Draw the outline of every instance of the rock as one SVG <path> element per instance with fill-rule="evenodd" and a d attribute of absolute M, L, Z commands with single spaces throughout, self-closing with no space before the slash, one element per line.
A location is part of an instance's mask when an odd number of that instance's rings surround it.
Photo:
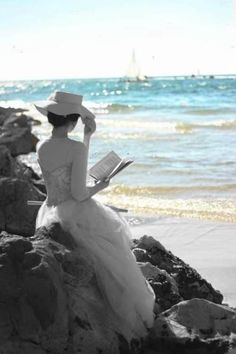
<path fill-rule="evenodd" d="M 27 236 L 33 236 L 35 229 L 35 221 L 37 214 L 37 209 L 33 207 L 27 206 L 27 200 L 45 200 L 45 195 L 38 190 L 32 183 L 26 180 L 7 177 L 5 177 L 0 179 L 0 231 L 5 230 L 11 233 L 16 233 L 20 235 Z"/>
<path fill-rule="evenodd" d="M 166 278 L 160 277 L 157 282 L 154 280 L 150 281 L 156 294 L 157 302 L 162 305 L 162 311 L 181 300 L 186 300 L 194 298 L 202 298 L 221 305 L 223 299 L 223 295 L 212 287 L 211 284 L 201 277 L 199 273 L 170 252 L 165 249 L 161 244 L 152 237 L 144 236 L 139 240 L 134 240 L 135 246 L 133 252 L 137 257 L 137 261 L 148 261 L 154 266 L 166 271 L 176 282 L 178 289 L 178 293 L 170 293 L 170 297 L 168 299 L 168 291 L 171 291 L 171 285 Z M 142 252 L 138 251 L 141 249 L 145 250 Z"/>
<path fill-rule="evenodd" d="M 151 258 L 150 257 L 145 249 L 142 249 L 137 247 L 138 248 L 134 248 L 132 251 L 136 258 L 137 262 L 147 262 L 151 261 Z"/>
<path fill-rule="evenodd" d="M 64 246 L 68 249 L 71 250 L 76 249 L 77 245 L 73 237 L 68 233 L 62 229 L 59 223 L 53 223 L 46 227 L 48 228 L 44 227 L 39 228 L 34 236 L 32 236 L 31 240 L 36 240 L 51 239 L 60 244 Z"/>
<path fill-rule="evenodd" d="M 20 115 L 14 114 L 10 115 L 7 119 L 6 118 L 3 124 L 4 127 L 26 127 L 30 126 L 30 124 L 27 116 L 23 114 Z"/>
<path fill-rule="evenodd" d="M 211 337 L 217 336 L 217 333 L 228 336 L 232 333 L 236 333 L 236 311 L 226 306 L 216 304 L 203 299 L 199 299 L 195 298 L 187 301 L 184 301 L 174 306 L 170 310 L 165 311 L 164 316 L 170 320 L 175 321 L 187 328 L 193 328 L 198 335 L 203 338 L 209 337 L 209 332 Z"/>
<path fill-rule="evenodd" d="M 94 265 L 87 251 L 82 247 L 76 247 L 73 239 L 61 229 L 58 224 L 53 224 L 49 230 L 44 227 L 37 230 L 34 236 L 27 239 L 23 237 L 2 232 L 0 236 L 0 353 L 9 354 L 15 353 L 20 354 L 43 354 L 50 353 L 65 354 L 76 353 L 89 354 L 102 353 L 107 354 L 130 353 L 128 345 L 124 338 L 117 331 L 113 312 L 111 312 L 99 290 L 96 279 Z M 131 353 L 138 353 L 137 349 Z M 133 345 L 138 347 L 134 340 Z"/>
<path fill-rule="evenodd" d="M 8 148 L 4 145 L 0 145 L 0 231 L 4 230 L 26 236 L 33 235 L 35 230 L 34 227 L 38 209 L 27 205 L 27 200 L 38 200 L 43 201 L 46 197 L 46 190 L 44 182 L 33 170 L 33 169 L 17 159 L 13 158 Z"/>
<path fill-rule="evenodd" d="M 30 181 L 32 181 L 32 183 L 38 182 L 42 182 L 42 178 L 33 170 L 33 168 L 27 165 L 23 162 L 17 157 L 14 159 L 14 176 L 18 178 L 24 179 Z"/>
<path fill-rule="evenodd" d="M 41 123 L 40 121 L 35 119 L 30 116 L 22 113 L 28 110 L 26 109 L 19 108 L 15 108 L 7 107 L 9 108 L 0 107 L 0 126 L 3 125 L 7 126 L 8 125 L 13 125 L 16 123 L 17 126 L 26 126 L 26 121 L 28 126 L 29 125 L 40 125 Z"/>
<path fill-rule="evenodd" d="M 76 243 L 73 237 L 62 229 L 59 223 L 54 223 L 47 227 L 38 228 L 33 236 L 27 238 L 17 235 L 11 235 L 4 231 L 0 234 L 0 354 L 44 354 L 48 353 L 63 354 L 79 353 L 84 354 L 100 353 L 109 354 L 207 354 L 222 354 L 227 352 L 230 347 L 234 345 L 234 337 L 236 330 L 236 312 L 228 307 L 216 304 L 203 299 L 194 299 L 182 301 L 156 316 L 155 322 L 153 327 L 144 341 L 140 342 L 133 340 L 130 347 L 124 338 L 118 332 L 114 315 L 107 304 L 98 287 L 95 272 L 95 266 L 88 252 L 82 245 Z M 147 279 L 157 283 L 162 276 L 168 282 L 170 291 L 177 294 L 179 290 L 176 279 L 165 270 L 149 263 L 139 263 L 140 268 Z"/>
<path fill-rule="evenodd" d="M 31 127 L 31 125 L 39 125 L 42 123 L 38 120 L 36 120 L 31 117 L 27 115 L 23 114 L 13 113 L 15 114 L 12 114 L 7 118 L 4 120 L 3 125 L 5 127 Z"/>
<path fill-rule="evenodd" d="M 32 181 L 34 185 L 38 190 L 44 194 L 45 194 L 45 199 L 46 197 L 46 188 L 45 183 L 43 179 L 39 179 L 41 180 L 34 180 Z"/>
<path fill-rule="evenodd" d="M 183 300 L 179 293 L 178 286 L 174 278 L 170 275 L 164 270 L 160 269 L 148 262 L 146 263 L 138 263 L 143 274 L 148 281 L 151 285 L 155 293 L 156 297 L 156 302 L 158 305 L 158 313 L 169 308 L 173 305 Z"/>
<path fill-rule="evenodd" d="M 35 230 L 34 229 L 35 221 L 37 214 L 37 208 L 27 205 L 27 200 L 38 200 L 43 201 L 46 197 L 46 189 L 43 180 L 34 172 L 32 168 L 12 157 L 8 148 L 3 145 L 0 145 L 0 223 L 0 231 L 4 230 L 26 236 L 33 235 Z"/>
<path fill-rule="evenodd" d="M 154 326 L 149 337 L 149 347 L 154 348 L 161 348 L 164 353 L 174 354 L 197 353 L 201 354 L 208 353 L 227 353 L 230 347 L 234 345 L 234 341 L 232 335 L 234 336 L 236 332 L 236 312 L 228 307 L 210 302 L 203 299 L 193 299 L 181 302 L 161 314 L 156 318 Z"/>
<path fill-rule="evenodd" d="M 1 254 L 0 280 L 1 284 L 0 289 L 0 297 L 1 301 L 0 314 L 1 322 L 0 345 L 0 352 L 9 353 L 35 353 L 36 348 L 43 353 L 45 353 L 54 347 L 54 352 L 64 349 L 66 345 L 68 314 L 65 301 L 66 295 L 62 286 L 61 271 L 60 266 L 50 253 L 50 249 L 47 250 L 43 248 L 43 244 L 39 245 L 37 249 L 32 242 L 19 236 L 9 235 L 4 233 L 1 238 L 0 246 Z"/>
<path fill-rule="evenodd" d="M 0 176 L 3 177 L 14 177 L 21 178 L 29 180 L 33 179 L 38 180 L 40 180 L 40 177 L 36 174 L 32 168 L 28 166 L 24 163 L 12 157 L 12 156 L 9 149 L 4 145 L 0 145 Z"/>
<path fill-rule="evenodd" d="M 0 107 L 0 126 L 4 124 L 5 120 L 9 118 L 12 114 L 16 114 L 17 113 L 26 111 L 26 109 L 21 109 L 19 108 L 17 109 L 9 107 L 8 108 Z"/>
<path fill-rule="evenodd" d="M 176 282 L 174 278 L 169 275 L 165 270 L 162 270 L 158 268 L 147 262 L 148 263 L 138 263 L 142 272 L 146 279 L 158 281 L 160 277 L 165 277 L 169 282 L 170 283 L 173 290 L 173 291 L 178 292 L 178 287 Z"/>
<path fill-rule="evenodd" d="M 155 254 L 158 250 L 159 251 L 167 252 L 165 248 L 160 242 L 156 240 L 151 236 L 144 235 L 143 237 L 142 237 L 138 240 L 135 242 L 139 244 L 135 246 L 141 249 L 143 249 L 147 251 L 151 254 Z"/>
<path fill-rule="evenodd" d="M 15 162 L 11 155 L 9 150 L 6 146 L 2 145 L 0 145 L 0 176 L 9 177 L 14 176 L 14 172 Z"/>
<path fill-rule="evenodd" d="M 9 150 L 6 146 L 2 145 L 0 145 L 0 178 L 3 177 L 14 177 L 26 180 L 30 182 L 40 191 L 45 194 L 46 194 L 46 189 L 44 180 L 29 166 L 19 160 L 12 157 Z"/>
<path fill-rule="evenodd" d="M 39 176 L 33 169 L 33 168 L 27 165 L 23 162 L 17 159 L 17 163 L 15 167 L 15 176 L 18 178 L 24 179 L 32 183 L 38 190 L 44 194 L 46 199 L 46 188 L 45 184 L 44 179 Z"/>
<path fill-rule="evenodd" d="M 13 156 L 16 156 L 22 154 L 26 154 L 32 151 L 36 152 L 36 145 L 39 140 L 36 136 L 32 134 L 29 128 L 23 127 L 14 127 L 8 128 L 4 127 L 6 128 L 0 128 L 0 145 L 3 145 L 7 146 Z"/>

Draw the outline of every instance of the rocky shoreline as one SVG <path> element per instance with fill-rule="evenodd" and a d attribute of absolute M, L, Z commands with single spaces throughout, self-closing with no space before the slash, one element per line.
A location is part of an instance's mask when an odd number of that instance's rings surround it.
<path fill-rule="evenodd" d="M 0 354 L 72 354 L 115 353 L 178 354 L 230 353 L 236 342 L 236 311 L 223 303 L 223 295 L 212 287 L 199 273 L 170 252 L 160 243 L 150 236 L 144 236 L 138 240 L 133 240 L 132 250 L 144 275 L 154 289 L 156 296 L 156 317 L 154 326 L 145 340 L 141 342 L 133 341 L 131 347 L 114 328 L 113 315 L 104 304 L 98 289 L 94 270 L 84 249 L 76 247 L 72 237 L 61 229 L 60 224 L 53 224 L 48 228 L 41 228 L 35 231 L 35 219 L 39 208 L 26 205 L 28 200 L 44 200 L 46 195 L 44 182 L 33 170 L 18 159 L 19 155 L 34 151 L 38 139 L 31 132 L 32 124 L 40 124 L 20 110 L 0 108 L 0 325 Z"/>
<path fill-rule="evenodd" d="M 18 156 L 22 154 L 27 154 L 31 152 L 35 152 L 36 145 L 39 139 L 31 132 L 32 124 L 40 124 L 40 122 L 35 120 L 31 117 L 23 113 L 21 109 L 3 108 L 0 107 L 0 230 L 6 230 L 7 232 L 14 233 L 25 236 L 32 236 L 34 233 L 34 223 L 37 212 L 37 208 L 29 208 L 27 205 L 27 200 L 44 200 L 46 195 L 46 190 L 43 180 L 34 172 L 32 168 L 21 162 Z"/>

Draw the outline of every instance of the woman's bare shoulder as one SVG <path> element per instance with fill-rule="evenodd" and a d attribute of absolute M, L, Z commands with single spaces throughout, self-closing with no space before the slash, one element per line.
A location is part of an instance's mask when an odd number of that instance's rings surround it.
<path fill-rule="evenodd" d="M 85 144 L 83 142 L 79 141 L 77 141 L 73 140 L 73 143 L 75 147 L 85 147 Z"/>
<path fill-rule="evenodd" d="M 61 141 L 59 147 L 58 145 L 58 149 L 60 149 L 60 145 L 63 150 L 65 149 L 65 144 L 67 147 L 66 149 L 68 153 L 71 149 L 72 154 L 74 154 L 83 153 L 86 149 L 85 144 L 82 142 L 70 139 L 68 139 L 63 141 L 63 145 Z M 39 155 L 43 153 L 43 152 L 50 151 L 53 146 L 53 151 L 55 148 L 55 143 L 57 146 L 58 142 L 59 141 L 56 142 L 54 141 L 52 146 L 52 140 L 50 139 L 45 139 L 39 141 L 36 146 L 36 151 Z"/>

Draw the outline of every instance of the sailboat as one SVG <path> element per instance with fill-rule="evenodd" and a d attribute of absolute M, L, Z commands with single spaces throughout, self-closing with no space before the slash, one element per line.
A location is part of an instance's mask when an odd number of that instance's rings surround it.
<path fill-rule="evenodd" d="M 142 73 L 140 68 L 136 60 L 135 50 L 133 50 L 131 58 L 125 78 L 126 81 L 131 82 L 146 81 L 147 79 L 147 77 Z"/>

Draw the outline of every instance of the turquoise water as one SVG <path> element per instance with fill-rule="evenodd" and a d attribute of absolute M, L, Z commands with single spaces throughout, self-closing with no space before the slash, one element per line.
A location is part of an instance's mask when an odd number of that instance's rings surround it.
<path fill-rule="evenodd" d="M 85 103 L 97 115 L 97 131 L 91 144 L 90 165 L 112 149 L 121 156 L 129 156 L 136 162 L 114 178 L 110 187 L 100 198 L 129 208 L 134 211 L 157 213 L 236 221 L 236 77 L 218 77 L 214 79 L 204 78 L 153 78 L 146 82 L 130 83 L 117 79 L 87 79 L 2 82 L 0 86 L 0 105 L 25 106 L 44 124 L 33 128 L 35 133 L 43 140 L 50 132 L 50 125 L 33 108 L 32 102 L 44 99 L 54 90 L 68 91 L 83 94 Z M 71 138 L 81 139 L 81 126 L 79 123 Z M 26 159 L 37 169 L 34 153 Z"/>

